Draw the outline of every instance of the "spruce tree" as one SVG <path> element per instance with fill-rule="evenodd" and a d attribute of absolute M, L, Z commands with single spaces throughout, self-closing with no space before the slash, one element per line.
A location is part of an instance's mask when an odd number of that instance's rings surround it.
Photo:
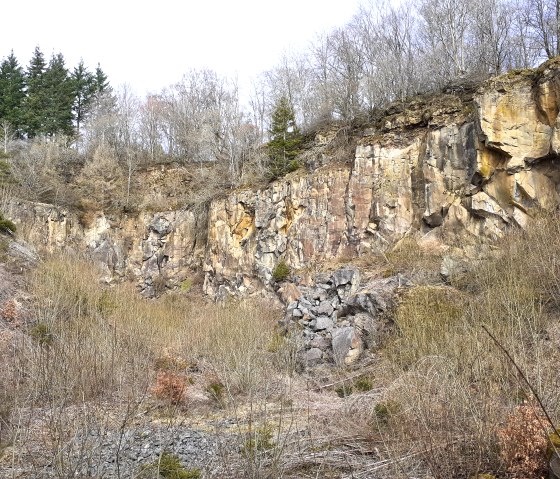
<path fill-rule="evenodd" d="M 97 92 L 97 87 L 96 76 L 87 70 L 82 59 L 76 68 L 75 67 L 71 77 L 74 98 L 73 105 L 73 115 L 76 126 L 76 135 L 80 136 L 80 129 L 84 121 L 90 112 Z"/>
<path fill-rule="evenodd" d="M 44 56 L 39 47 L 36 47 L 33 54 L 28 68 L 26 74 L 26 79 L 27 95 L 25 103 L 24 115 L 25 119 L 25 129 L 28 137 L 31 138 L 41 133 L 46 119 L 47 99 L 44 83 L 44 77 L 46 69 L 46 64 Z"/>
<path fill-rule="evenodd" d="M 272 113 L 271 122 L 271 126 L 269 131 L 271 139 L 267 145 L 270 157 L 269 169 L 271 178 L 274 179 L 284 175 L 289 172 L 295 170 L 298 166 L 295 159 L 299 151 L 302 140 L 302 136 L 296 124 L 294 112 L 289 100 L 285 97 L 281 97 L 277 102 Z"/>
<path fill-rule="evenodd" d="M 0 123 L 4 125 L 6 121 L 15 137 L 21 137 L 23 133 L 24 123 L 23 107 L 25 98 L 25 83 L 23 71 L 12 51 L 8 57 L 1 62 L 0 67 Z"/>
<path fill-rule="evenodd" d="M 108 78 L 101 68 L 98 62 L 95 73 L 95 79 L 94 81 L 97 94 L 104 94 L 106 93 L 111 94 L 112 90 L 108 81 Z"/>
<path fill-rule="evenodd" d="M 46 101 L 45 121 L 40 132 L 49 136 L 53 136 L 60 133 L 70 136 L 73 134 L 73 114 L 72 110 L 74 102 L 74 92 L 73 83 L 66 68 L 63 55 L 59 53 L 53 56 L 50 61 L 48 67 L 43 76 Z"/>

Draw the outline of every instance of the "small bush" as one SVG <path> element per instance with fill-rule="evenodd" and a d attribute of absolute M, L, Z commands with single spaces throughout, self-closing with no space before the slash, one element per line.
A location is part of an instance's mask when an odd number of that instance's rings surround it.
<path fill-rule="evenodd" d="M 0 212 L 0 232 L 15 233 L 17 228 L 16 229 L 16 225 L 13 222 L 9 220 L 4 218 Z"/>
<path fill-rule="evenodd" d="M 225 386 L 219 381 L 213 381 L 207 385 L 206 390 L 210 397 L 215 400 L 220 407 L 224 407 L 225 403 Z"/>
<path fill-rule="evenodd" d="M 2 159 L 0 159 L 0 185 L 6 185 L 14 183 L 13 174 L 12 174 L 10 166 L 8 162 Z M 8 158 L 3 153 L 0 153 L 0 158 Z"/>
<path fill-rule="evenodd" d="M 335 388 L 335 391 L 338 396 L 342 398 L 346 397 L 351 395 L 353 391 L 353 387 L 350 385 L 348 385 L 343 384 Z"/>
<path fill-rule="evenodd" d="M 154 395 L 158 398 L 169 402 L 174 405 L 178 405 L 183 401 L 186 388 L 187 381 L 184 375 L 177 374 L 170 371 L 160 371 L 157 373 L 156 384 L 151 390 Z"/>
<path fill-rule="evenodd" d="M 272 279 L 276 282 L 281 282 L 286 280 L 290 274 L 291 270 L 288 264 L 282 259 L 275 267 L 272 272 Z"/>
<path fill-rule="evenodd" d="M 291 161 L 290 161 L 287 168 L 288 172 L 293 172 L 297 170 L 302 166 L 300 164 L 297 159 L 296 161 L 295 159 Z"/>
<path fill-rule="evenodd" d="M 273 436 L 273 431 L 271 425 L 265 425 L 255 430 L 253 434 L 249 433 L 249 437 L 246 441 L 242 448 L 242 455 L 245 457 L 252 457 L 259 451 L 266 451 L 272 449 L 275 445 L 272 440 Z"/>
<path fill-rule="evenodd" d="M 167 289 L 167 278 L 163 275 L 158 275 L 152 278 L 153 282 L 152 284 L 153 288 L 154 294 L 157 297 L 165 293 Z"/>
<path fill-rule="evenodd" d="M 103 291 L 101 294 L 97 304 L 97 307 L 100 314 L 104 316 L 108 315 L 117 309 L 117 301 L 115 295 L 107 291 Z"/>
<path fill-rule="evenodd" d="M 196 468 L 188 469 L 182 466 L 180 459 L 175 455 L 167 451 L 164 451 L 159 459 L 146 466 L 142 467 L 142 471 L 144 474 L 147 472 L 157 472 L 159 476 L 165 479 L 197 479 L 201 477 L 201 473 L 199 469 Z M 145 477 L 145 475 L 140 476 Z"/>
<path fill-rule="evenodd" d="M 363 376 L 359 378 L 354 382 L 353 387 L 359 392 L 365 392 L 369 391 L 373 389 L 373 384 L 371 380 L 368 378 Z"/>
<path fill-rule="evenodd" d="M 559 453 L 560 447 L 560 433 L 557 429 L 557 431 L 553 432 L 548 435 L 548 443 L 547 450 L 546 454 L 547 460 L 550 460 L 555 452 Z"/>
<path fill-rule="evenodd" d="M 29 333 L 32 339 L 38 343 L 42 347 L 47 347 L 51 346 L 54 340 L 54 337 L 49 328 L 47 324 L 40 322 L 34 326 L 30 329 Z"/>
<path fill-rule="evenodd" d="M 543 427 L 546 423 L 544 415 L 538 406 L 529 403 L 525 403 L 516 407 L 509 416 L 505 427 L 498 431 L 498 436 L 501 448 L 501 457 L 507 470 L 513 477 L 528 478 L 545 478 L 547 469 L 547 460 L 546 456 L 547 446 L 547 436 Z"/>
<path fill-rule="evenodd" d="M 180 285 L 180 289 L 181 291 L 186 293 L 186 292 L 190 291 L 193 285 L 193 280 L 190 278 L 186 278 L 186 279 L 182 281 Z"/>
<path fill-rule="evenodd" d="M 391 418 L 397 413 L 400 408 L 399 404 L 393 401 L 385 401 L 376 404 L 374 408 L 374 412 L 376 421 L 380 425 L 386 426 Z"/>

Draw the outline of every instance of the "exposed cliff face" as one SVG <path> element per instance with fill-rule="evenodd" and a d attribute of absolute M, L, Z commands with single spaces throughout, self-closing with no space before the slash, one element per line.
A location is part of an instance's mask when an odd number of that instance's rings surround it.
<path fill-rule="evenodd" d="M 104 280 L 108 282 L 124 278 L 132 279 L 137 282 L 141 291 L 151 297 L 159 287 L 162 291 L 167 286 L 177 285 L 192 274 L 192 270 L 200 265 L 204 245 L 197 241 L 197 218 L 191 211 L 147 212 L 113 221 L 101 213 L 97 214 L 88 225 L 82 224 L 76 214 L 65 209 L 44 204 L 34 204 L 24 202 L 12 204 L 12 216 L 16 219 L 19 234 L 27 241 L 51 252 L 63 249 L 71 249 L 88 253 L 105 271 Z"/>
<path fill-rule="evenodd" d="M 144 213 L 113 221 L 101 213 L 87 226 L 81 226 L 74 214 L 46 205 L 19 205 L 15 215 L 26 237 L 51 249 L 71 244 L 86 249 L 106 267 L 107 279 L 126 276 L 137 278 L 143 290 L 151 295 L 157 278 L 165 278 L 172 286 L 191 274 L 187 269 L 203 263 L 206 272 L 205 289 L 211 295 L 226 291 L 245 293 L 254 292 L 269 282 L 275 265 L 283 258 L 294 270 L 386 249 L 405 235 L 418 233 L 440 241 L 470 244 L 501 236 L 509 225 L 527 225 L 531 208 L 555 209 L 559 203 L 560 167 L 560 64 L 549 62 L 538 70 L 513 73 L 489 81 L 473 94 L 459 91 L 418 99 L 403 107 L 393 107 L 370 128 L 363 131 L 352 154 L 341 163 L 329 163 L 336 134 L 318 133 L 313 150 L 305 153 L 307 163 L 321 166 L 310 172 L 297 171 L 261 190 L 236 191 L 212 203 L 209 209 L 208 228 L 190 211 Z M 208 237 L 205 244 L 199 240 L 201 234 Z"/>
<path fill-rule="evenodd" d="M 273 269 L 281 257 L 296 270 L 335 258 L 348 257 L 385 249 L 403 236 L 416 232 L 429 235 L 442 241 L 459 240 L 464 243 L 500 237 L 509 224 L 525 226 L 529 220 L 528 210 L 538 207 L 552 209 L 558 205 L 560 134 L 559 130 L 560 72 L 556 64 L 549 63 L 537 71 L 513 73 L 493 80 L 482 86 L 472 99 L 451 95 L 418 103 L 386 117 L 375 128 L 365 132 L 347 166 L 335 168 L 327 166 L 308 175 L 294 174 L 264 190 L 237 192 L 211 205 L 206 261 L 208 293 L 216 293 L 220 285 L 229 284 L 232 289 L 251 290 L 270 280 Z"/>

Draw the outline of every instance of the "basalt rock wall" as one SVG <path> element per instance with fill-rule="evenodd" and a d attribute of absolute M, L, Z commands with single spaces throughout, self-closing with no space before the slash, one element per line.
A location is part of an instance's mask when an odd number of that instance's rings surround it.
<path fill-rule="evenodd" d="M 385 250 L 406 235 L 415 234 L 445 242 L 465 245 L 500 237 L 510 225 L 527 226 L 532 211 L 539 208 L 554 209 L 559 204 L 560 102 L 560 65 L 550 61 L 537 70 L 516 72 L 490 80 L 471 95 L 456 91 L 419 99 L 403 107 L 391 110 L 372 127 L 361 132 L 353 157 L 340 165 L 327 164 L 310 173 L 296 172 L 262 190 L 236 192 L 212 203 L 209 215 L 208 243 L 205 258 L 207 292 L 252 292 L 270 282 L 275 265 L 284 260 L 295 271 L 366 253 Z M 321 156 L 328 147 L 319 143 L 316 153 Z"/>
<path fill-rule="evenodd" d="M 116 219 L 99 212 L 86 225 L 80 216 L 64 208 L 51 205 L 25 202 L 13 202 L 10 206 L 11 215 L 15 220 L 18 227 L 18 235 L 27 242 L 49 252 L 57 252 L 64 251 L 84 253 L 94 260 L 104 271 L 103 281 L 111 282 L 127 279 L 135 282 L 143 294 L 150 296 L 163 292 L 166 288 L 179 287 L 186 280 L 191 281 L 194 271 L 200 267 L 204 246 L 204 236 L 202 242 L 198 233 L 198 218 L 190 210 L 154 212 L 146 212 Z"/>
<path fill-rule="evenodd" d="M 293 272 L 308 271 L 364 254 L 386 250 L 407 234 L 465 246 L 500 237 L 510 225 L 527 226 L 533 211 L 539 208 L 553 210 L 559 205 L 560 163 L 560 61 L 551 61 L 536 70 L 517 71 L 491 80 L 471 92 L 459 86 L 438 95 L 425 96 L 388 109 L 367 127 L 357 131 L 352 141 L 358 145 L 342 157 L 337 129 L 319 133 L 301 159 L 307 166 L 263 188 L 232 191 L 211 203 L 206 222 L 189 210 L 147 212 L 116 218 L 99 213 L 85 226 L 74 213 L 49 205 L 17 203 L 11 211 L 25 238 L 50 249 L 69 247 L 87 251 L 105 268 L 107 281 L 132 276 L 146 294 L 153 294 L 157 284 L 178 285 L 198 268 L 205 271 L 205 291 L 211 295 L 256 293 L 271 284 L 272 271 L 283 260 Z"/>

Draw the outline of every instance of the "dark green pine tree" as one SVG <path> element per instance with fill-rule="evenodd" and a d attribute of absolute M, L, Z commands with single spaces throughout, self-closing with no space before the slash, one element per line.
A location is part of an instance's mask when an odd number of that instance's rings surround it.
<path fill-rule="evenodd" d="M 113 90 L 109 83 L 107 75 L 104 73 L 99 64 L 98 64 L 94 75 L 95 77 L 95 87 L 96 91 L 95 96 L 95 108 L 97 112 L 102 114 L 115 111 L 117 106 L 116 98 L 113 94 Z"/>
<path fill-rule="evenodd" d="M 302 140 L 302 136 L 296 124 L 294 112 L 289 100 L 285 97 L 281 97 L 277 102 L 272 113 L 271 120 L 271 126 L 269 131 L 271 139 L 267 145 L 270 157 L 269 169 L 271 178 L 274 179 L 298 168 L 295 158 L 297 156 Z"/>
<path fill-rule="evenodd" d="M 36 47 L 33 54 L 28 68 L 26 74 L 26 81 L 27 93 L 24 110 L 25 126 L 26 133 L 29 138 L 33 138 L 42 132 L 46 120 L 47 98 L 47 94 L 45 90 L 44 79 L 46 68 L 46 64 L 44 56 L 39 47 Z"/>
<path fill-rule="evenodd" d="M 47 100 L 46 102 L 45 121 L 42 127 L 42 133 L 48 136 L 53 136 L 59 134 L 70 136 L 74 134 L 73 121 L 74 89 L 72 80 L 66 67 L 63 55 L 60 53 L 52 56 L 47 69 L 44 74 L 44 89 Z"/>
<path fill-rule="evenodd" d="M 112 90 L 108 81 L 108 78 L 101 68 L 98 62 L 95 73 L 95 85 L 97 94 L 111 94 Z"/>
<path fill-rule="evenodd" d="M 13 135 L 19 138 L 23 136 L 24 121 L 25 81 L 23 71 L 12 51 L 8 57 L 1 62 L 0 67 L 0 123 L 7 122 Z"/>
<path fill-rule="evenodd" d="M 74 100 L 72 109 L 76 127 L 76 136 L 80 136 L 80 129 L 84 121 L 90 112 L 92 108 L 97 90 L 96 76 L 87 70 L 82 59 L 76 68 L 74 68 L 71 78 L 73 89 Z"/>

